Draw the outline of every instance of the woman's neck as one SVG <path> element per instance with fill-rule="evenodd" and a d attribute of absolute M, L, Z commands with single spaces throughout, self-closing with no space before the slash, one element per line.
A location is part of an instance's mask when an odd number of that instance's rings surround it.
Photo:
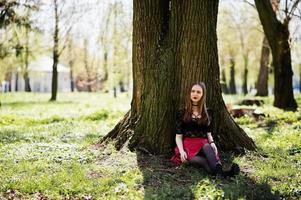
<path fill-rule="evenodd" d="M 192 108 L 193 113 L 194 112 L 199 112 L 199 111 L 198 107 L 194 106 Z"/>

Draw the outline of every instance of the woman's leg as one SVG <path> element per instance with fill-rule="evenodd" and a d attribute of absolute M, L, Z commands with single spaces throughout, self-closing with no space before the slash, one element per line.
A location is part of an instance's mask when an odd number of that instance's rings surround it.
<path fill-rule="evenodd" d="M 234 163 L 229 171 L 223 171 L 222 166 L 220 160 L 217 159 L 215 153 L 210 145 L 210 144 L 207 143 L 202 147 L 201 152 L 205 157 L 208 163 L 209 169 L 210 167 L 211 174 L 220 174 L 224 176 L 225 177 L 231 177 L 236 175 L 239 174 L 240 170 L 239 166 L 238 165 Z"/>
<path fill-rule="evenodd" d="M 192 166 L 196 167 L 200 167 L 204 168 L 207 172 L 211 174 L 212 172 L 210 168 L 206 159 L 207 158 L 202 157 L 204 156 L 197 155 L 193 157 L 189 162 Z"/>
<path fill-rule="evenodd" d="M 208 165 L 212 173 L 220 173 L 222 169 L 221 163 L 220 162 L 216 157 L 215 153 L 210 145 L 211 144 L 206 143 L 202 148 L 201 151 L 204 155 L 208 163 Z"/>

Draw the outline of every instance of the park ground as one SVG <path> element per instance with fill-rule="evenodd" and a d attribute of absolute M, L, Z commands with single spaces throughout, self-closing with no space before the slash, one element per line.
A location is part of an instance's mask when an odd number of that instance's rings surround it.
<path fill-rule="evenodd" d="M 130 107 L 130 97 L 124 94 L 115 99 L 109 94 L 97 93 L 73 93 L 59 94 L 57 102 L 48 102 L 50 94 L 18 93 L 1 94 L 0 123 L 0 200 L 7 199 L 173 199 L 301 199 L 301 95 L 295 96 L 299 106 L 298 112 L 285 112 L 272 106 L 273 97 L 262 98 L 265 103 L 260 108 L 267 116 L 259 120 L 248 116 L 235 119 L 255 142 L 258 148 L 256 152 L 247 151 L 245 155 L 234 157 L 228 153 L 222 153 L 226 165 L 229 158 L 241 166 L 241 172 L 239 176 L 229 179 L 225 179 L 208 175 L 202 170 L 185 165 L 178 167 L 173 166 L 166 157 L 127 151 L 126 147 L 117 152 L 110 144 L 105 148 L 100 148 L 97 144 L 100 138 L 110 131 Z M 243 97 L 225 96 L 225 102 L 234 102 Z"/>

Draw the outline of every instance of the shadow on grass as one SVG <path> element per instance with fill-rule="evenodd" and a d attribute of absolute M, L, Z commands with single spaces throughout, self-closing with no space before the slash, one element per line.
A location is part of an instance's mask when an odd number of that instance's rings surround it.
<path fill-rule="evenodd" d="M 139 168 L 143 175 L 144 199 L 220 199 L 252 199 L 256 200 L 265 199 L 280 199 L 280 195 L 272 193 L 270 185 L 266 184 L 257 183 L 249 177 L 243 172 L 237 177 L 230 179 L 226 179 L 208 175 L 203 169 L 198 169 L 188 165 L 176 167 L 166 158 L 158 156 L 153 156 L 145 154 L 141 152 L 137 152 L 137 159 Z"/>

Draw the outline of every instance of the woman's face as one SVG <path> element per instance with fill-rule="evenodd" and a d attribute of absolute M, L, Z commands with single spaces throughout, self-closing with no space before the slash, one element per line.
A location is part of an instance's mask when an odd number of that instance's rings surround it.
<path fill-rule="evenodd" d="M 201 99 L 203 95 L 203 91 L 202 87 L 198 85 L 194 85 L 191 90 L 191 95 L 190 95 L 192 103 L 195 104 L 197 104 Z"/>

